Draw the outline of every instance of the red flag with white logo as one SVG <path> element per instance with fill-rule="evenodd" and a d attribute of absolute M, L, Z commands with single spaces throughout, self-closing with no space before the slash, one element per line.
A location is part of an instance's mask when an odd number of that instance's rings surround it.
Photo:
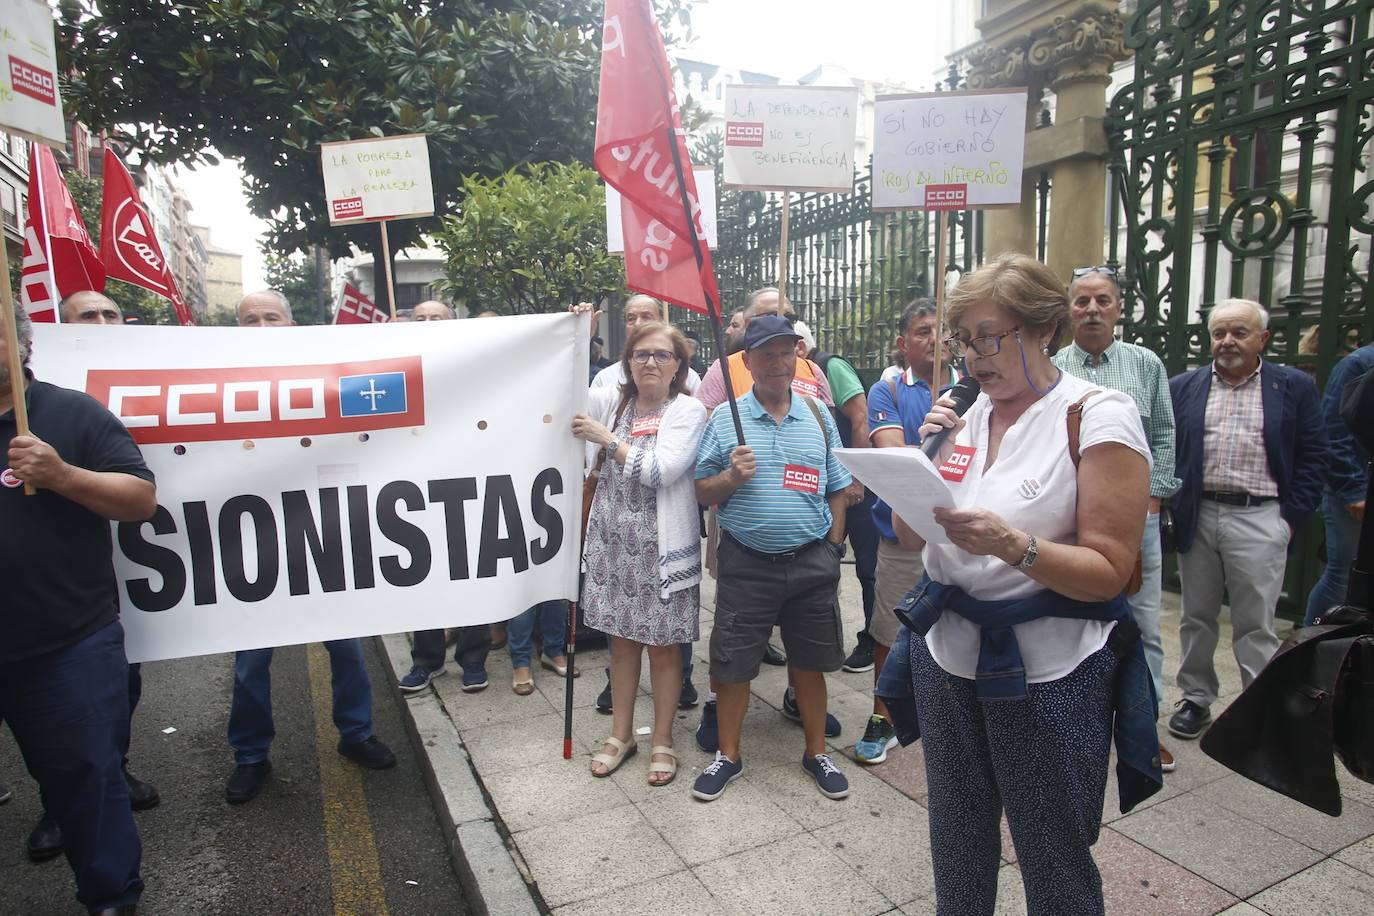
<path fill-rule="evenodd" d="M 125 165 L 113 151 L 106 146 L 103 158 L 102 232 L 101 255 L 108 276 L 146 289 L 171 301 L 179 324 L 192 326 L 195 322 L 192 312 L 179 291 L 162 248 L 155 234 L 152 221 Z"/>
<path fill-rule="evenodd" d="M 28 218 L 26 222 L 21 274 L 21 302 L 32 320 L 38 322 L 60 322 L 58 305 L 65 296 L 83 290 L 103 291 L 106 283 L 105 271 L 51 150 L 46 146 L 32 142 L 30 146 L 28 192 Z"/>
<path fill-rule="evenodd" d="M 719 295 L 701 216 L 701 208 L 662 38 L 648 0 L 606 0 L 594 160 L 599 174 L 622 194 L 627 285 L 633 289 L 705 314 L 718 313 Z M 682 195 L 684 186 L 691 217 L 685 213 Z M 694 247 L 692 235 L 701 242 Z"/>
<path fill-rule="evenodd" d="M 381 310 L 355 287 L 350 283 L 345 283 L 335 314 L 334 325 L 383 323 L 390 319 L 388 313 Z"/>

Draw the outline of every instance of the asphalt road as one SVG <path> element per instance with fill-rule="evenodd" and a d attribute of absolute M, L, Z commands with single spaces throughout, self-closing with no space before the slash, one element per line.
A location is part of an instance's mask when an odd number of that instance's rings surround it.
<path fill-rule="evenodd" d="M 160 789 L 161 805 L 135 815 L 144 846 L 142 874 L 147 887 L 138 912 L 159 916 L 166 914 L 463 914 L 469 911 L 450 865 L 442 834 L 400 718 L 400 701 L 385 680 L 374 640 L 365 640 L 368 667 L 373 683 L 375 732 L 397 752 L 398 766 L 390 771 L 364 771 L 336 754 L 337 734 L 329 718 L 328 657 L 320 646 L 279 649 L 272 668 L 276 737 L 272 752 L 275 772 L 260 797 L 247 805 L 230 807 L 223 799 L 223 784 L 233 765 L 225 734 L 232 674 L 232 654 L 144 664 L 144 695 L 134 720 L 130 768 Z M 13 790 L 14 799 L 0 807 L 0 914 L 80 914 L 73 877 L 64 857 L 33 865 L 24 851 L 24 841 L 41 812 L 38 794 L 7 728 L 0 728 L 0 783 Z"/>

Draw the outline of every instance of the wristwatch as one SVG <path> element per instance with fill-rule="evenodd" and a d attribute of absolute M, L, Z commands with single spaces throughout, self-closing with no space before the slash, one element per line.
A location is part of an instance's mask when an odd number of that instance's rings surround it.
<path fill-rule="evenodd" d="M 621 440 L 618 437 L 614 438 L 604 447 L 608 456 L 613 458 L 618 451 L 622 444 Z"/>
<path fill-rule="evenodd" d="M 1020 562 L 1016 564 L 1014 568 L 1023 571 L 1030 569 L 1035 563 L 1038 557 L 1037 542 L 1035 536 L 1031 535 L 1028 538 L 1028 544 L 1025 552 Z"/>

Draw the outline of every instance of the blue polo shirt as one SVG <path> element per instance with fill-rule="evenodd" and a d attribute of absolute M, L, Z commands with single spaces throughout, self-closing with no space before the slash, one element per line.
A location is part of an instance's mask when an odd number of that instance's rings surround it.
<path fill-rule="evenodd" d="M 896 427 L 901 430 L 907 445 L 919 445 L 921 441 L 919 429 L 932 406 L 932 394 L 928 385 L 923 379 L 917 378 L 909 368 L 892 384 L 881 379 L 871 387 L 868 396 L 868 422 L 870 439 L 877 430 Z M 872 508 L 874 522 L 880 536 L 891 542 L 896 541 L 891 508 L 879 498 Z M 894 384 L 896 391 L 896 401 L 892 400 Z"/>
<path fill-rule="evenodd" d="M 789 411 L 780 425 L 759 403 L 752 390 L 737 400 L 746 443 L 754 450 L 757 466 L 755 476 L 734 492 L 718 511 L 719 525 L 747 547 L 771 553 L 793 550 L 826 535 L 832 525 L 832 516 L 825 495 L 848 486 L 853 479 L 832 452 L 841 445 L 836 427 L 827 409 L 817 401 L 820 416 L 825 425 L 825 436 L 803 398 L 793 393 Z M 729 409 L 717 409 L 708 420 L 699 448 L 695 478 L 704 479 L 726 471 L 730 465 L 730 455 L 738 443 Z"/>

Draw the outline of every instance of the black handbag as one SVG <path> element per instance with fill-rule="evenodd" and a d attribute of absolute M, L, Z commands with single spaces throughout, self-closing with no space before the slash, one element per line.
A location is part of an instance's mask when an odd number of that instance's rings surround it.
<path fill-rule="evenodd" d="M 1254 681 L 1214 722 L 1199 742 L 1204 753 L 1238 773 L 1273 790 L 1335 817 L 1341 813 L 1341 798 L 1333 759 L 1338 756 L 1349 772 L 1365 781 L 1374 782 L 1374 619 L 1363 612 L 1349 607 L 1337 609 L 1319 625 L 1294 631 Z"/>

